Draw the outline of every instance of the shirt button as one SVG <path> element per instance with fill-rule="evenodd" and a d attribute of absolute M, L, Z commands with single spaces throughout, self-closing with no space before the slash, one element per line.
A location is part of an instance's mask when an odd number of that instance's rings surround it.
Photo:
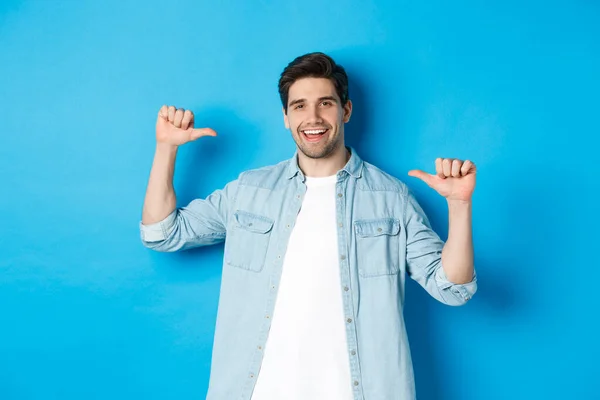
<path fill-rule="evenodd" d="M 343 196 L 342 193 L 338 193 L 338 197 L 342 197 Z"/>
<path fill-rule="evenodd" d="M 382 232 L 382 228 L 378 228 L 377 230 L 378 232 Z"/>
<path fill-rule="evenodd" d="M 351 323 L 352 321 L 351 317 L 350 319 L 349 317 L 347 320 L 348 323 Z"/>
<path fill-rule="evenodd" d="M 268 315 L 266 315 L 265 318 L 268 319 L 271 317 Z"/>
<path fill-rule="evenodd" d="M 258 349 L 261 350 L 262 350 L 262 346 L 258 346 Z"/>
<path fill-rule="evenodd" d="M 354 350 L 352 350 L 351 353 L 351 355 L 354 355 L 352 356 L 356 355 L 356 351 Z"/>
<path fill-rule="evenodd" d="M 343 223 L 339 223 L 339 225 L 338 223 L 339 227 L 343 227 Z"/>
<path fill-rule="evenodd" d="M 252 378 L 254 377 L 254 374 L 250 374 L 249 377 Z"/>
<path fill-rule="evenodd" d="M 344 291 L 348 291 L 350 289 L 346 286 L 344 286 Z"/>
<path fill-rule="evenodd" d="M 359 384 L 359 382 L 358 381 L 354 381 L 354 386 L 358 386 Z"/>
<path fill-rule="evenodd" d="M 341 258 L 341 260 L 345 260 L 346 256 L 345 258 L 345 255 L 342 255 Z"/>
<path fill-rule="evenodd" d="M 290 228 L 290 224 L 287 224 L 287 228 L 289 229 Z"/>

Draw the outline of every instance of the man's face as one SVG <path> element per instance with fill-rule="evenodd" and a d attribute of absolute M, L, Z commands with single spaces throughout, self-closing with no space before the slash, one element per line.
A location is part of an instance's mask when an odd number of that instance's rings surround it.
<path fill-rule="evenodd" d="M 290 130 L 295 141 L 300 151 L 309 158 L 317 159 L 327 157 L 344 144 L 344 123 L 348 122 L 351 114 L 352 106 L 350 101 L 343 107 L 332 82 L 325 78 L 302 78 L 291 84 L 288 95 L 288 112 L 284 114 L 284 121 L 286 128 Z"/>

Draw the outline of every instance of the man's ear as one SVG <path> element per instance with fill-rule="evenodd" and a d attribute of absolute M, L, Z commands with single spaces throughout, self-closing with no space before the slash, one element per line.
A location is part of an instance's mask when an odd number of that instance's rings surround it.
<path fill-rule="evenodd" d="M 284 107 L 282 107 L 282 109 L 284 120 L 284 124 L 286 128 L 286 129 L 290 129 L 288 116 L 287 115 L 286 111 Z"/>
<path fill-rule="evenodd" d="M 346 104 L 344 106 L 344 115 L 343 122 L 345 123 L 349 122 L 352 112 L 352 104 L 351 100 L 348 100 Z"/>

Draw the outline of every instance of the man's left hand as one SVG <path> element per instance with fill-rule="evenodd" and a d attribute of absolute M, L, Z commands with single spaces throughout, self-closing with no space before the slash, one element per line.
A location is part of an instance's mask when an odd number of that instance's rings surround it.
<path fill-rule="evenodd" d="M 471 201 L 472 195 L 475 187 L 476 165 L 469 160 L 463 161 L 458 159 L 444 158 L 437 158 L 435 162 L 436 170 L 436 174 L 433 175 L 420 170 L 411 170 L 407 175 L 419 178 L 449 201 L 462 201 L 467 202 Z"/>

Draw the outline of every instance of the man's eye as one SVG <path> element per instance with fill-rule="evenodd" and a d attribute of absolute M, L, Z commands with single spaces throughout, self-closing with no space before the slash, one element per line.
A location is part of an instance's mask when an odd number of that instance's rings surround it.
<path fill-rule="evenodd" d="M 321 103 L 324 105 L 331 105 L 331 102 L 329 101 L 325 101 Z"/>
<path fill-rule="evenodd" d="M 296 106 L 295 105 L 295 109 L 299 109 L 303 107 L 304 106 L 300 104 Z"/>

